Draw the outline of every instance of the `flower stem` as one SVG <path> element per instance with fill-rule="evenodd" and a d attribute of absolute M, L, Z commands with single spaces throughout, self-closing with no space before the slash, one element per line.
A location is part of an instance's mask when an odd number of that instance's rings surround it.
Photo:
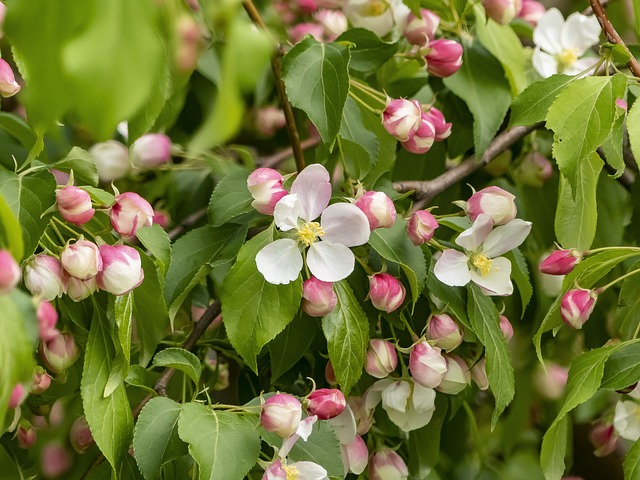
<path fill-rule="evenodd" d="M 51 227 L 57 230 L 56 224 L 51 222 L 57 222 L 57 223 L 64 228 L 74 236 L 78 238 L 81 234 L 72 228 L 68 226 L 65 222 L 63 222 L 56 217 L 52 217 L 50 220 Z"/>
<path fill-rule="evenodd" d="M 351 85 L 359 89 L 374 99 L 378 100 L 384 104 L 386 104 L 386 95 L 379 91 L 373 88 L 354 79 L 350 79 L 349 81 Z"/>
<path fill-rule="evenodd" d="M 595 249 L 585 251 L 584 254 L 586 256 L 606 251 L 623 250 L 634 250 L 638 251 L 638 254 L 640 254 L 640 247 L 634 247 L 628 246 L 630 247 L 622 246 L 613 246 L 611 247 L 603 247 Z"/>
<path fill-rule="evenodd" d="M 352 92 L 349 92 L 349 96 L 357 102 L 363 107 L 376 115 L 380 115 L 381 111 L 372 107 L 365 102 Z"/>
<path fill-rule="evenodd" d="M 356 261 L 361 265 L 367 274 L 368 275 L 374 275 L 375 273 L 370 267 L 364 260 L 357 256 L 355 256 Z"/>
<path fill-rule="evenodd" d="M 633 270 L 621 276 L 615 280 L 604 286 L 597 289 L 596 290 L 599 294 L 605 291 L 612 286 L 617 283 L 637 273 L 640 273 L 640 268 Z"/>

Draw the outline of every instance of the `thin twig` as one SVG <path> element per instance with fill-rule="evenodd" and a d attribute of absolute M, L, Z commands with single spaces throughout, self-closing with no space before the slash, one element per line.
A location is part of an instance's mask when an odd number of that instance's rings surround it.
<path fill-rule="evenodd" d="M 593 10 L 591 6 L 589 6 L 584 10 L 582 11 L 582 15 L 591 15 L 593 14 Z M 608 5 L 614 1 L 616 0 L 603 0 L 600 2 L 603 7 Z"/>
<path fill-rule="evenodd" d="M 168 234 L 169 238 L 172 240 L 174 239 L 188 227 L 192 226 L 196 223 L 207 214 L 207 208 L 202 208 L 187 217 L 178 225 L 171 230 Z"/>
<path fill-rule="evenodd" d="M 625 168 L 622 174 L 618 177 L 616 179 L 626 190 L 630 191 L 633 184 L 635 180 L 635 175 L 629 168 Z M 607 161 L 604 151 L 601 147 L 597 149 L 598 156 L 602 159 L 604 164 L 604 168 L 607 173 L 611 175 L 615 175 L 616 171 L 614 167 L 612 167 Z"/>
<path fill-rule="evenodd" d="M 293 148 L 290 147 L 275 153 L 269 156 L 264 158 L 260 163 L 260 167 L 271 168 L 276 168 L 284 161 L 294 155 Z M 311 137 L 302 141 L 300 145 L 303 151 L 312 148 L 316 146 L 320 143 L 320 137 Z"/>

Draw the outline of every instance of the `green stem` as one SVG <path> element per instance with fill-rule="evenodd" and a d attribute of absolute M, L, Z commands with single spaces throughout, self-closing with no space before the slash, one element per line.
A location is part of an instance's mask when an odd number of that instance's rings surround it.
<path fill-rule="evenodd" d="M 62 227 L 65 229 L 75 237 L 79 237 L 81 234 L 72 228 L 67 225 L 66 223 L 61 221 L 61 220 L 54 216 L 50 219 L 50 223 L 53 228 L 57 230 L 57 228 L 54 222 L 56 222 Z"/>
<path fill-rule="evenodd" d="M 618 246 L 614 246 L 612 247 L 603 247 L 586 251 L 584 253 L 585 256 L 605 251 L 622 250 L 637 250 L 639 255 L 640 253 L 640 247 L 632 247 Z"/>
<path fill-rule="evenodd" d="M 380 115 L 382 112 L 379 110 L 372 107 L 365 102 L 354 94 L 355 93 L 349 92 L 349 96 L 357 102 L 366 109 L 375 114 L 376 115 Z"/>
<path fill-rule="evenodd" d="M 621 276 L 615 280 L 604 286 L 597 289 L 597 291 L 599 294 L 605 291 L 612 286 L 617 283 L 637 273 L 640 273 L 640 268 L 633 270 Z"/>
<path fill-rule="evenodd" d="M 368 275 L 374 275 L 375 273 L 364 260 L 357 256 L 355 256 L 356 261 L 361 265 L 367 274 Z"/>
<path fill-rule="evenodd" d="M 387 96 L 381 92 L 373 88 L 354 79 L 350 79 L 350 84 L 355 87 L 359 89 L 364 93 L 386 105 Z"/>
<path fill-rule="evenodd" d="M 53 241 L 46 231 L 43 234 L 44 238 L 46 238 L 50 244 L 50 245 L 54 247 L 58 250 L 61 249 L 61 245 L 60 247 L 56 242 Z"/>

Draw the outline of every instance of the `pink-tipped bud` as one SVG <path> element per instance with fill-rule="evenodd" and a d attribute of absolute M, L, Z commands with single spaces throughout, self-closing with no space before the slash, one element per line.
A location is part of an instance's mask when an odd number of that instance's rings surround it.
<path fill-rule="evenodd" d="M 398 140 L 404 142 L 417 132 L 421 125 L 422 111 L 420 102 L 416 100 L 396 99 L 388 99 L 386 106 L 382 114 L 382 123 L 387 132 Z"/>
<path fill-rule="evenodd" d="M 314 16 L 316 20 L 324 29 L 324 37 L 326 41 L 331 42 L 347 30 L 348 26 L 348 22 L 346 17 L 342 11 L 338 10 L 330 10 L 324 9 L 317 12 Z"/>
<path fill-rule="evenodd" d="M 612 424 L 597 423 L 593 428 L 590 435 L 591 442 L 595 449 L 594 455 L 598 457 L 603 457 L 612 453 L 616 450 L 618 443 L 618 437 Z"/>
<path fill-rule="evenodd" d="M 98 246 L 92 242 L 85 240 L 78 240 L 76 243 L 67 245 L 61 253 L 60 260 L 63 268 L 71 276 L 81 280 L 85 280 L 96 276 L 102 269 L 103 264 Z"/>
<path fill-rule="evenodd" d="M 41 457 L 41 467 L 44 478 L 49 479 L 53 479 L 57 478 L 71 468 L 73 461 L 68 449 L 57 443 L 49 443 L 42 448 Z"/>
<path fill-rule="evenodd" d="M 449 77 L 459 70 L 462 64 L 462 60 L 463 48 L 461 44 L 453 40 L 443 39 L 439 39 L 433 41 L 428 44 L 430 50 L 426 57 L 427 67 L 427 71 L 434 76 L 444 78 Z"/>
<path fill-rule="evenodd" d="M 57 312 L 50 302 L 42 300 L 39 304 L 37 309 L 38 329 L 38 333 L 39 339 L 45 342 L 52 340 L 59 335 L 56 325 L 58 320 L 58 314 Z"/>
<path fill-rule="evenodd" d="M 34 256 L 26 265 L 24 273 L 25 277 L 25 284 L 29 291 L 35 296 L 40 296 L 42 299 L 50 301 L 57 297 L 60 297 L 66 290 L 66 280 L 64 277 L 61 264 L 56 258 L 43 254 Z"/>
<path fill-rule="evenodd" d="M 250 174 L 247 180 L 247 186 L 249 191 L 254 199 L 252 206 L 259 212 L 266 215 L 273 215 L 276 203 L 283 197 L 288 194 L 287 190 L 282 187 L 283 178 L 281 174 L 275 170 L 270 168 L 259 168 Z"/>
<path fill-rule="evenodd" d="M 444 357 L 442 356 L 440 348 L 432 346 L 425 341 L 415 344 L 411 351 L 409 362 L 409 368 L 414 381 L 427 388 L 435 388 L 441 383 L 447 368 L 447 364 Z"/>
<path fill-rule="evenodd" d="M 421 210 L 414 213 L 409 220 L 407 226 L 407 232 L 409 237 L 413 244 L 417 246 L 428 242 L 433 238 L 435 229 L 436 229 L 440 226 L 434 216 L 427 210 Z"/>
<path fill-rule="evenodd" d="M 21 276 L 21 271 L 19 266 L 9 251 L 5 250 L 0 250 L 0 295 L 7 294 L 11 292 L 16 287 L 20 280 Z"/>
<path fill-rule="evenodd" d="M 119 142 L 114 140 L 109 141 L 93 145 L 89 151 L 93 157 L 97 167 L 100 180 L 106 183 L 125 177 L 129 173 L 130 169 L 129 152 L 126 146 Z"/>
<path fill-rule="evenodd" d="M 27 427 L 20 426 L 17 431 L 17 438 L 19 447 L 23 449 L 28 449 L 32 447 L 36 443 L 37 439 L 37 435 L 35 429 L 30 425 Z"/>
<path fill-rule="evenodd" d="M 442 141 L 450 136 L 452 128 L 452 123 L 446 121 L 443 113 L 438 109 L 432 106 L 429 111 L 424 114 L 426 118 L 433 126 L 435 130 L 435 141 Z"/>
<path fill-rule="evenodd" d="M 342 392 L 337 389 L 328 389 L 324 388 L 313 391 L 307 398 L 307 413 L 310 415 L 316 415 L 321 420 L 326 420 L 331 419 L 341 414 L 344 410 L 346 406 L 346 401 Z"/>
<path fill-rule="evenodd" d="M 167 163 L 171 160 L 171 140 L 166 135 L 160 134 L 144 134 L 133 143 L 131 151 L 134 165 L 139 168 L 154 168 Z"/>
<path fill-rule="evenodd" d="M 294 44 L 299 42 L 308 35 L 312 36 L 317 42 L 322 42 L 323 40 L 324 29 L 322 25 L 314 23 L 299 23 L 292 28 L 289 32 L 290 39 Z"/>
<path fill-rule="evenodd" d="M 420 9 L 421 17 L 420 19 L 412 13 L 409 14 L 404 32 L 406 39 L 412 44 L 421 46 L 426 44 L 434 38 L 440 22 L 440 17 L 432 11 L 425 9 Z"/>
<path fill-rule="evenodd" d="M 262 426 L 269 432 L 274 432 L 282 438 L 286 438 L 296 432 L 301 420 L 302 410 L 302 406 L 299 400 L 288 394 L 276 394 L 265 401 L 262 405 L 260 419 Z"/>
<path fill-rule="evenodd" d="M 0 58 L 0 95 L 5 98 L 12 97 L 20 91 L 21 87 L 15 79 L 14 73 L 10 65 L 4 60 Z"/>
<path fill-rule="evenodd" d="M 97 277 L 98 287 L 114 295 L 122 295 L 127 293 L 141 284 L 144 278 L 144 272 L 141 266 L 141 260 L 139 252 L 134 248 L 122 245 L 118 246 L 102 245 L 100 248 L 100 253 L 103 263 L 103 268 Z"/>
<path fill-rule="evenodd" d="M 377 228 L 390 228 L 394 225 L 396 218 L 396 210 L 393 202 L 384 192 L 368 191 L 357 200 L 355 204 L 358 208 L 364 212 L 368 219 L 371 231 Z"/>
<path fill-rule="evenodd" d="M 518 14 L 518 18 L 520 18 L 528 23 L 532 26 L 535 27 L 540 19 L 544 14 L 546 10 L 544 6 L 539 2 L 535 0 L 522 0 L 522 5 L 520 10 Z"/>
<path fill-rule="evenodd" d="M 474 381 L 480 390 L 487 390 L 489 387 L 489 381 L 487 376 L 486 367 L 486 357 L 482 357 L 475 365 L 473 365 L 470 372 L 472 380 Z"/>
<path fill-rule="evenodd" d="M 542 187 L 553 175 L 553 167 L 550 161 L 539 153 L 534 151 L 525 156 L 515 169 L 513 173 L 518 181 L 526 185 L 536 187 Z"/>
<path fill-rule="evenodd" d="M 369 295 L 373 305 L 379 310 L 390 313 L 398 309 L 402 304 L 406 295 L 406 291 L 404 286 L 398 279 L 387 273 L 380 273 L 369 277 L 370 286 Z"/>
<path fill-rule="evenodd" d="M 463 328 L 449 315 L 442 313 L 437 315 L 433 315 L 430 320 L 427 329 L 427 338 L 432 341 L 433 344 L 448 352 L 454 349 L 461 344 L 464 336 Z"/>
<path fill-rule="evenodd" d="M 23 403 L 26 398 L 28 393 L 22 384 L 16 384 L 12 390 L 9 400 L 8 404 L 8 408 L 12 409 L 16 408 Z"/>
<path fill-rule="evenodd" d="M 495 225 L 503 225 L 509 222 L 515 218 L 517 214 L 517 209 L 515 203 L 515 196 L 501 188 L 496 186 L 491 186 L 474 193 L 467 202 L 466 207 L 466 213 L 471 221 L 475 221 L 478 216 L 482 214 L 488 215 L 492 220 Z"/>
<path fill-rule="evenodd" d="M 456 355 L 444 355 L 447 365 L 447 370 L 440 385 L 436 389 L 437 391 L 448 394 L 454 395 L 462 391 L 471 382 L 471 377 L 468 366 L 466 364 L 463 359 Z"/>
<path fill-rule="evenodd" d="M 98 289 L 97 277 L 92 277 L 86 280 L 82 280 L 72 277 L 68 277 L 67 294 L 74 302 L 79 302 L 87 298 L 97 291 Z"/>
<path fill-rule="evenodd" d="M 91 198 L 87 192 L 80 188 L 72 186 L 67 186 L 56 191 L 56 197 L 59 211 L 64 220 L 77 225 L 81 225 L 91 220 L 95 214 L 95 210 L 92 206 Z"/>
<path fill-rule="evenodd" d="M 498 23 L 503 25 L 507 24 L 513 20 L 521 9 L 522 5 L 520 0 L 482 0 L 482 3 L 486 11 L 488 17 Z"/>
<path fill-rule="evenodd" d="M 95 441 L 90 430 L 85 416 L 81 416 L 75 420 L 71 427 L 69 437 L 71 445 L 76 452 L 80 454 L 85 453 L 89 448 L 95 444 Z"/>
<path fill-rule="evenodd" d="M 334 369 L 332 364 L 331 361 L 327 361 L 327 363 L 325 367 L 325 379 L 329 385 L 336 385 L 338 384 Z"/>
<path fill-rule="evenodd" d="M 499 315 L 499 325 L 502 332 L 507 343 L 513 338 L 514 334 L 514 330 L 512 325 L 507 317 L 503 315 Z"/>
<path fill-rule="evenodd" d="M 163 229 L 167 229 L 171 223 L 171 218 L 169 214 L 165 211 L 154 209 L 154 215 L 152 219 L 153 225 L 159 225 Z"/>
<path fill-rule="evenodd" d="M 622 98 L 617 98 L 615 101 L 615 105 L 620 109 L 626 112 L 628 109 L 628 103 Z"/>
<path fill-rule="evenodd" d="M 189 72 L 196 68 L 199 54 L 204 42 L 203 35 L 198 23 L 192 15 L 184 14 L 180 18 L 176 23 L 176 45 L 174 55 L 177 68 L 180 72 Z"/>
<path fill-rule="evenodd" d="M 43 360 L 47 368 L 51 371 L 58 374 L 63 372 L 73 365 L 80 355 L 80 352 L 75 342 L 73 335 L 69 334 L 58 333 L 56 337 L 51 340 L 41 343 L 41 352 Z"/>
<path fill-rule="evenodd" d="M 337 306 L 337 296 L 333 289 L 332 283 L 322 281 L 313 276 L 303 283 L 303 295 L 302 308 L 304 312 L 313 317 L 322 317 L 332 311 Z"/>
<path fill-rule="evenodd" d="M 553 252 L 544 260 L 539 265 L 540 272 L 551 275 L 565 275 L 571 272 L 576 265 L 582 260 L 583 253 L 575 249 L 565 249 L 563 250 L 557 250 Z"/>
<path fill-rule="evenodd" d="M 30 389 L 30 393 L 37 395 L 44 393 L 50 387 L 51 383 L 51 378 L 41 366 L 37 366 L 34 371 L 33 380 L 32 385 Z"/>
<path fill-rule="evenodd" d="M 546 399 L 554 401 L 560 399 L 564 392 L 568 379 L 568 368 L 562 366 L 552 362 L 545 362 L 545 368 L 539 365 L 533 377 L 534 383 L 539 393 Z"/>
<path fill-rule="evenodd" d="M 286 119 L 282 109 L 272 106 L 269 106 L 258 109 L 256 116 L 256 123 L 255 125 L 258 132 L 264 136 L 271 137 L 276 134 L 277 131 L 283 128 L 286 124 Z"/>
<path fill-rule="evenodd" d="M 566 324 L 577 329 L 581 329 L 584 324 L 589 318 L 595 306 L 597 298 L 597 294 L 594 290 L 574 289 L 569 291 L 562 297 L 560 308 L 561 317 Z"/>
<path fill-rule="evenodd" d="M 316 1 L 317 0 L 297 0 L 297 6 L 301 13 L 306 14 L 310 14 L 314 12 L 318 9 L 318 5 Z"/>
<path fill-rule="evenodd" d="M 382 450 L 376 452 L 373 454 L 369 463 L 369 474 L 370 480 L 407 480 L 409 475 L 408 467 L 402 458 L 397 453 L 392 450 Z"/>
<path fill-rule="evenodd" d="M 407 141 L 402 142 L 402 146 L 408 151 L 415 154 L 423 154 L 429 151 L 435 140 L 435 128 L 431 122 L 427 114 L 422 113 L 419 128 L 413 135 L 411 135 Z"/>
<path fill-rule="evenodd" d="M 361 474 L 365 469 L 368 463 L 368 458 L 369 454 L 367 446 L 361 436 L 357 435 L 350 444 L 345 445 L 341 445 L 343 463 L 345 474 L 350 473 L 357 475 Z"/>
<path fill-rule="evenodd" d="M 369 348 L 366 355 L 365 370 L 368 374 L 376 378 L 385 378 L 396 369 L 398 361 L 397 354 L 394 345 L 387 341 L 379 339 L 372 339 L 370 342 Z"/>
<path fill-rule="evenodd" d="M 110 217 L 112 226 L 116 232 L 125 238 L 130 238 L 134 236 L 138 229 L 144 226 L 152 226 L 154 213 L 152 206 L 146 200 L 136 193 L 130 192 L 126 192 L 115 197 L 115 201 L 110 211 Z"/>

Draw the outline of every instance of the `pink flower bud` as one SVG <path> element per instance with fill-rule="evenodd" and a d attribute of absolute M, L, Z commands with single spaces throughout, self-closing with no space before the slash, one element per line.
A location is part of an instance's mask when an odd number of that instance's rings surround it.
<path fill-rule="evenodd" d="M 57 478 L 72 467 L 72 459 L 68 450 L 61 445 L 56 443 L 49 443 L 43 447 L 41 454 L 41 467 L 44 478 L 49 479 Z"/>
<path fill-rule="evenodd" d="M 394 346 L 390 342 L 379 339 L 372 339 L 370 342 L 369 348 L 366 355 L 365 370 L 368 374 L 376 378 L 384 378 L 394 371 L 398 364 L 397 354 Z"/>
<path fill-rule="evenodd" d="M 85 240 L 79 240 L 74 244 L 70 244 L 65 247 L 60 256 L 60 260 L 63 268 L 71 276 L 81 280 L 85 280 L 96 276 L 102 269 L 103 264 L 98 246 L 92 242 Z"/>
<path fill-rule="evenodd" d="M 297 6 L 301 13 L 306 14 L 310 14 L 314 12 L 318 9 L 318 5 L 316 1 L 317 0 L 297 0 Z"/>
<path fill-rule="evenodd" d="M 429 73 L 437 77 L 446 78 L 458 71 L 462 64 L 463 46 L 454 40 L 442 39 L 432 41 L 428 45 L 430 52 L 426 55 L 427 69 Z"/>
<path fill-rule="evenodd" d="M 489 381 L 487 376 L 486 367 L 486 357 L 482 357 L 475 365 L 473 365 L 470 372 L 472 380 L 474 381 L 480 390 L 487 390 L 489 387 Z"/>
<path fill-rule="evenodd" d="M 402 142 L 402 146 L 408 151 L 415 154 L 423 154 L 429 151 L 435 140 L 435 129 L 432 123 L 431 123 L 427 114 L 423 113 L 421 116 L 420 125 L 417 131 L 406 141 Z"/>
<path fill-rule="evenodd" d="M 17 434 L 18 444 L 20 448 L 25 449 L 29 449 L 34 445 L 37 440 L 37 435 L 35 430 L 30 424 L 27 429 L 21 425 L 18 429 Z"/>
<path fill-rule="evenodd" d="M 417 246 L 428 242 L 433 238 L 435 229 L 436 229 L 440 226 L 434 216 L 427 210 L 419 210 L 412 215 L 407 224 L 407 232 L 409 237 L 413 244 Z"/>
<path fill-rule="evenodd" d="M 203 35 L 197 22 L 192 15 L 184 14 L 180 18 L 176 24 L 176 44 L 174 56 L 177 69 L 181 72 L 191 72 L 197 65 L 198 56 L 203 43 Z"/>
<path fill-rule="evenodd" d="M 540 272 L 551 275 L 565 275 L 571 272 L 575 266 L 582 260 L 583 253 L 575 249 L 566 249 L 564 250 L 557 250 L 553 252 L 544 260 L 539 265 Z"/>
<path fill-rule="evenodd" d="M 323 26 L 315 23 L 299 23 L 292 28 L 289 32 L 289 36 L 294 44 L 300 42 L 305 36 L 309 35 L 319 42 L 323 41 L 324 30 Z"/>
<path fill-rule="evenodd" d="M 21 271 L 19 266 L 9 251 L 5 250 L 0 250 L 0 295 L 7 294 L 11 292 L 16 287 L 20 280 L 21 276 Z"/>
<path fill-rule="evenodd" d="M 400 141 L 404 142 L 417 132 L 421 124 L 422 110 L 420 102 L 416 100 L 396 99 L 388 99 L 386 106 L 382 114 L 382 124 L 389 134 L 393 136 Z"/>
<path fill-rule="evenodd" d="M 357 434 L 355 438 L 349 445 L 341 445 L 343 464 L 345 472 L 345 476 L 348 472 L 358 475 L 364 471 L 368 463 L 368 456 L 369 454 L 367 446 L 363 439 Z"/>
<path fill-rule="evenodd" d="M 435 388 L 441 383 L 447 368 L 447 363 L 441 353 L 441 349 L 437 347 L 433 347 L 425 341 L 415 344 L 411 351 L 409 362 L 409 368 L 414 381 L 427 388 Z"/>
<path fill-rule="evenodd" d="M 61 264 L 56 258 L 44 254 L 40 254 L 33 257 L 25 266 L 25 285 L 34 296 L 40 296 L 42 299 L 50 301 L 57 297 L 60 297 L 66 290 L 66 280 L 63 275 Z"/>
<path fill-rule="evenodd" d="M 20 91 L 21 87 L 16 81 L 15 78 L 14 73 L 10 65 L 4 60 L 0 58 L 0 95 L 5 98 L 12 97 Z"/>
<path fill-rule="evenodd" d="M 435 107 L 431 107 L 429 111 L 424 114 L 426 118 L 433 126 L 435 130 L 435 141 L 442 141 L 450 136 L 452 127 L 452 124 L 447 122 L 442 112 Z"/>
<path fill-rule="evenodd" d="M 301 420 L 302 410 L 302 406 L 299 400 L 288 394 L 276 394 L 265 401 L 262 405 L 260 419 L 262 426 L 269 432 L 274 432 L 282 438 L 286 438 L 296 432 Z"/>
<path fill-rule="evenodd" d="M 513 328 L 510 322 L 506 316 L 500 314 L 499 321 L 499 325 L 507 343 L 513 338 L 514 332 Z"/>
<path fill-rule="evenodd" d="M 325 379 L 329 385 L 337 385 L 337 381 L 333 367 L 331 361 L 327 361 L 327 363 L 325 367 Z"/>
<path fill-rule="evenodd" d="M 456 355 L 444 355 L 447 365 L 447 370 L 440 385 L 435 389 L 438 391 L 447 394 L 453 395 L 462 391 L 471 381 L 471 377 L 468 366 L 466 364 L 463 359 Z"/>
<path fill-rule="evenodd" d="M 326 315 L 334 309 L 337 304 L 337 296 L 333 289 L 331 282 L 325 282 L 320 280 L 313 276 L 303 282 L 303 295 L 302 308 L 304 312 L 313 317 L 321 317 Z"/>
<path fill-rule="evenodd" d="M 515 196 L 499 187 L 495 186 L 491 186 L 474 193 L 467 202 L 466 207 L 466 212 L 471 222 L 475 221 L 478 216 L 482 214 L 488 215 L 492 220 L 495 225 L 503 225 L 509 222 L 515 218 L 517 214 L 517 209 L 515 203 Z"/>
<path fill-rule="evenodd" d="M 551 362 L 545 362 L 545 369 L 540 364 L 533 377 L 534 383 L 538 391 L 545 399 L 554 401 L 560 399 L 564 392 L 568 378 L 568 368 L 562 366 Z"/>
<path fill-rule="evenodd" d="M 612 453 L 616 450 L 618 443 L 618 437 L 612 424 L 606 425 L 608 424 L 598 423 L 593 428 L 590 435 L 591 442 L 595 449 L 594 455 L 598 457 L 603 457 Z"/>
<path fill-rule="evenodd" d="M 167 163 L 171 160 L 171 140 L 166 135 L 160 134 L 144 134 L 133 143 L 131 151 L 134 165 L 139 168 L 154 168 Z"/>
<path fill-rule="evenodd" d="M 268 215 L 273 215 L 274 209 L 276 204 L 280 199 L 289 193 L 282 187 L 283 176 L 275 170 L 268 168 L 259 168 L 250 174 L 247 180 L 247 186 L 254 200 L 251 205 L 259 212 Z"/>
<path fill-rule="evenodd" d="M 307 398 L 307 413 L 310 415 L 316 415 L 321 420 L 327 420 L 335 417 L 344 411 L 346 405 L 346 401 L 342 392 L 337 389 L 328 389 L 324 388 L 313 391 Z"/>
<path fill-rule="evenodd" d="M 80 188 L 72 186 L 67 186 L 56 191 L 56 197 L 59 211 L 64 220 L 77 225 L 81 225 L 91 220 L 95 213 L 95 209 L 93 209 L 91 199 L 88 193 L 84 190 Z"/>
<path fill-rule="evenodd" d="M 432 343 L 448 352 L 454 349 L 461 344 L 464 336 L 463 330 L 452 317 L 446 314 L 442 313 L 443 314 L 433 315 L 430 320 L 427 329 L 427 338 L 433 341 Z"/>
<path fill-rule="evenodd" d="M 518 17 L 530 24 L 531 26 L 535 27 L 540 19 L 544 14 L 546 10 L 542 4 L 535 0 L 522 0 L 522 4 Z"/>
<path fill-rule="evenodd" d="M 111 208 L 110 215 L 112 226 L 116 232 L 125 238 L 130 238 L 134 236 L 138 229 L 144 226 L 151 226 L 153 222 L 154 211 L 150 204 L 138 194 L 131 192 L 126 192 L 115 197 L 115 202 Z"/>
<path fill-rule="evenodd" d="M 514 170 L 514 176 L 522 183 L 529 186 L 540 187 L 553 176 L 553 167 L 550 161 L 539 153 L 534 151 L 526 155 Z"/>
<path fill-rule="evenodd" d="M 409 475 L 408 467 L 402 458 L 397 453 L 392 450 L 385 449 L 375 452 L 372 456 L 369 465 L 369 474 L 370 480 L 407 480 Z"/>
<path fill-rule="evenodd" d="M 402 304 L 405 298 L 406 292 L 405 288 L 401 282 L 390 274 L 384 273 L 380 273 L 369 277 L 370 286 L 369 295 L 373 305 L 379 310 L 390 313 L 398 309 Z"/>
<path fill-rule="evenodd" d="M 9 409 L 14 409 L 23 403 L 29 393 L 26 390 L 23 385 L 18 383 L 13 388 L 9 399 L 8 406 Z"/>
<path fill-rule="evenodd" d="M 75 420 L 71 427 L 69 436 L 71 445 L 76 452 L 80 454 L 85 453 L 89 448 L 95 444 L 95 443 L 85 416 L 81 416 Z"/>
<path fill-rule="evenodd" d="M 561 301 L 560 310 L 561 316 L 563 320 L 567 325 L 580 330 L 584 324 L 589 318 L 595 306 L 597 298 L 597 294 L 594 290 L 576 289 L 567 291 Z"/>
<path fill-rule="evenodd" d="M 507 24 L 513 20 L 521 9 L 521 0 L 482 0 L 482 3 L 486 11 L 488 17 L 498 23 L 503 25 Z"/>
<path fill-rule="evenodd" d="M 420 11 L 422 18 L 417 17 L 412 13 L 409 14 L 404 32 L 406 39 L 412 44 L 421 46 L 426 44 L 434 38 L 440 22 L 440 17 L 432 11 L 425 9 L 421 9 Z"/>
<path fill-rule="evenodd" d="M 89 151 L 92 155 L 95 161 L 97 167 L 100 180 L 106 183 L 125 177 L 128 173 L 130 169 L 129 152 L 126 146 L 119 142 L 114 140 L 109 141 L 93 145 Z"/>
<path fill-rule="evenodd" d="M 318 23 L 324 27 L 324 36 L 327 42 L 331 42 L 347 30 L 348 26 L 348 22 L 346 17 L 342 11 L 338 10 L 328 10 L 324 9 L 317 12 L 314 17 Z"/>
<path fill-rule="evenodd" d="M 160 210 L 154 209 L 154 216 L 152 217 L 152 221 L 153 225 L 159 225 L 161 228 L 166 230 L 169 226 L 171 222 L 170 216 L 167 212 Z"/>
<path fill-rule="evenodd" d="M 628 108 L 628 105 L 626 101 L 622 98 L 617 98 L 615 101 L 615 105 L 626 112 Z"/>
<path fill-rule="evenodd" d="M 371 231 L 377 228 L 390 228 L 394 225 L 396 218 L 396 210 L 392 200 L 384 192 L 368 191 L 357 200 L 355 204 L 359 208 L 364 212 L 368 219 Z"/>
<path fill-rule="evenodd" d="M 286 119 L 283 111 L 279 108 L 271 106 L 267 106 L 259 109 L 256 115 L 256 128 L 259 133 L 267 137 L 272 137 L 280 129 L 286 125 Z"/>
<path fill-rule="evenodd" d="M 103 263 L 103 270 L 98 274 L 97 279 L 99 288 L 108 292 L 114 295 L 122 295 L 127 293 L 141 284 L 144 278 L 144 272 L 141 266 L 141 260 L 139 252 L 134 248 L 122 245 L 118 246 L 102 245 L 100 248 L 100 253 Z"/>
<path fill-rule="evenodd" d="M 98 290 L 97 277 L 92 277 L 86 280 L 82 280 L 72 277 L 68 277 L 67 294 L 74 302 L 79 302 L 90 296 Z"/>
<path fill-rule="evenodd" d="M 45 342 L 52 340 L 59 335 L 59 331 L 55 328 L 58 320 L 58 314 L 57 312 L 50 302 L 42 300 L 39 304 L 37 309 L 38 329 L 38 333 L 39 339 Z"/>
<path fill-rule="evenodd" d="M 59 333 L 56 337 L 51 340 L 47 341 L 41 343 L 41 352 L 43 360 L 47 368 L 51 371 L 58 374 L 62 373 L 75 363 L 79 356 L 80 352 L 75 342 L 73 335 L 67 333 L 65 334 Z"/>
<path fill-rule="evenodd" d="M 30 389 L 30 393 L 37 395 L 44 393 L 50 387 L 51 383 L 51 378 L 41 366 L 37 366 L 34 371 L 33 380 L 32 385 Z"/>

